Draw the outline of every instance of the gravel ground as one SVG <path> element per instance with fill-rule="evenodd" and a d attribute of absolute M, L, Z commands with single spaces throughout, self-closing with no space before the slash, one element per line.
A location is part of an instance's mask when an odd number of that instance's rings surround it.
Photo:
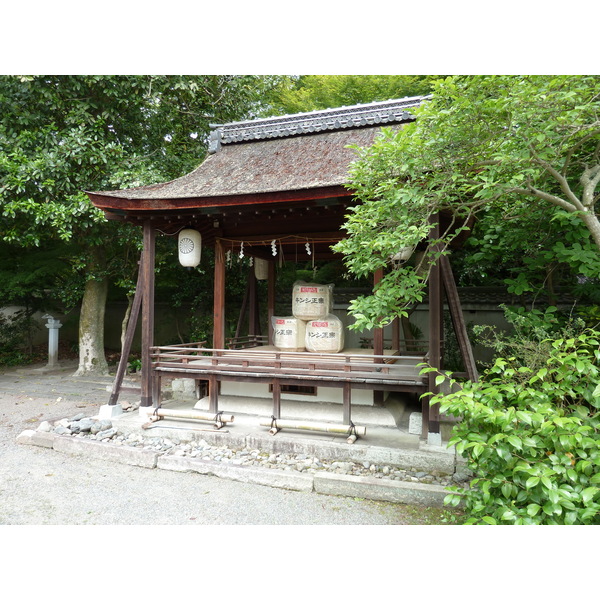
<path fill-rule="evenodd" d="M 75 592 L 95 598 L 109 594 L 121 597 L 166 598 L 213 591 L 228 597 L 244 597 L 267 593 L 284 593 L 287 599 L 303 598 L 317 587 L 321 596 L 339 593 L 340 585 L 353 594 L 370 595 L 383 599 L 397 596 L 396 574 L 401 556 L 413 557 L 424 537 L 422 527 L 395 528 L 390 525 L 439 523 L 440 510 L 285 490 L 195 474 L 137 467 L 69 455 L 40 447 L 17 444 L 15 439 L 24 430 L 82 413 L 92 417 L 107 400 L 106 388 L 112 378 L 74 378 L 67 374 L 50 376 L 33 370 L 0 372 L 0 522 L 3 541 L 0 550 L 4 588 L 31 597 L 58 597 Z M 355 579 L 350 567 L 360 556 L 361 572 L 372 575 Z M 373 578 L 375 571 L 386 573 L 385 577 Z M 201 529 L 176 525 L 204 525 Z M 380 526 L 355 529 L 355 525 Z M 455 528 L 435 528 L 450 533 Z M 248 530 L 241 525 L 259 525 Z M 285 527 L 293 524 L 313 527 Z M 73 525 L 96 525 L 83 528 Z"/>
<path fill-rule="evenodd" d="M 41 422 L 58 420 L 81 412 L 93 416 L 106 401 L 108 378 L 76 378 L 15 371 L 0 373 L 0 520 L 2 537 L 1 554 L 4 588 L 28 597 L 57 597 L 76 592 L 95 598 L 108 595 L 149 599 L 213 592 L 232 598 L 279 592 L 292 599 L 343 593 L 385 599 L 412 592 L 423 594 L 424 581 L 437 587 L 446 600 L 465 597 L 464 573 L 468 563 L 470 590 L 489 584 L 489 565 L 504 559 L 508 551 L 518 560 L 520 547 L 536 571 L 549 576 L 530 580 L 531 594 L 558 599 L 573 591 L 571 577 L 558 582 L 542 552 L 537 565 L 531 551 L 531 531 L 501 528 L 391 527 L 391 525 L 441 524 L 440 510 L 290 491 L 195 474 L 143 468 L 67 455 L 41 447 L 16 444 L 16 438 L 24 429 L 36 429 Z M 556 530 L 535 530 L 549 539 L 538 540 L 540 548 L 556 545 Z M 592 571 L 594 552 L 587 552 L 583 559 Z M 591 547 L 591 538 L 579 540 L 581 547 Z M 102 525 L 106 527 L 72 527 L 68 525 Z M 485 547 L 485 552 L 473 553 L 473 547 Z M 528 539 L 520 539 L 518 533 L 527 531 Z M 205 525 L 201 529 L 176 525 Z M 309 527 L 285 527 L 289 525 L 313 525 Z M 262 525 L 248 529 L 241 525 Z M 504 538 L 510 535 L 510 548 Z M 582 595 L 590 598 L 591 589 Z"/>
<path fill-rule="evenodd" d="M 23 371 L 12 370 L 0 375 L 0 524 L 37 525 L 365 525 L 438 524 L 443 511 L 388 503 L 291 491 L 194 474 L 142 468 L 66 455 L 44 448 L 18 445 L 15 437 L 25 429 L 36 429 L 41 421 L 53 421 L 79 413 L 95 415 L 100 405 L 106 402 L 106 386 L 112 378 L 79 378 L 42 374 L 33 370 Z"/>

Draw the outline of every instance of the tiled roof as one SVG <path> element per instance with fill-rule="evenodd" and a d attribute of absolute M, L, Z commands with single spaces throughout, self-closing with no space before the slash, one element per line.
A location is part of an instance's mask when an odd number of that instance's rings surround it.
<path fill-rule="evenodd" d="M 405 98 L 343 107 L 275 117 L 237 122 L 220 125 L 211 125 L 212 129 L 208 152 L 213 153 L 219 150 L 221 145 L 227 144 L 262 140 L 351 128 L 365 127 L 410 121 L 414 118 L 406 109 L 418 107 L 427 97 L 418 96 Z"/>

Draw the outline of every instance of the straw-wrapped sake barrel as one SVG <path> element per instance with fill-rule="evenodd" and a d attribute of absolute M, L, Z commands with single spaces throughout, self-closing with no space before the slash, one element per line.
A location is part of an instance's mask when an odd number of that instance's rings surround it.
<path fill-rule="evenodd" d="M 294 317 L 272 317 L 273 335 L 273 343 L 277 349 L 287 351 L 304 351 L 305 347 L 304 343 L 305 337 L 306 323 L 303 321 Z"/>
<path fill-rule="evenodd" d="M 327 318 L 323 319 L 313 320 L 306 323 L 305 344 L 307 350 L 311 352 L 338 353 L 342 351 L 344 346 L 344 329 L 341 320 L 333 315 L 327 315 Z"/>
<path fill-rule="evenodd" d="M 330 313 L 333 302 L 332 295 L 332 285 L 325 285 L 301 282 L 296 282 L 293 287 L 292 300 L 292 311 L 294 317 L 307 321 L 309 320 L 323 318 Z"/>

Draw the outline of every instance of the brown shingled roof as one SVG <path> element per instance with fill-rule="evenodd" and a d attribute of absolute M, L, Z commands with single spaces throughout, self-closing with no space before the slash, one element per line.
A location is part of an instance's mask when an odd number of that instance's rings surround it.
<path fill-rule="evenodd" d="M 160 210 L 162 200 L 164 209 L 193 208 L 194 199 L 198 199 L 197 206 L 221 205 L 227 197 L 234 204 L 246 198 L 262 195 L 303 193 L 310 190 L 327 189 L 339 191 L 348 181 L 348 167 L 357 156 L 349 146 L 370 146 L 383 126 L 399 127 L 415 118 L 406 110 L 418 106 L 426 97 L 407 98 L 278 117 L 213 126 L 208 156 L 199 167 L 187 175 L 165 183 L 123 190 L 87 192 L 94 204 L 106 210 Z"/>
<path fill-rule="evenodd" d="M 133 200 L 148 200 L 228 196 L 286 191 L 344 185 L 348 180 L 348 167 L 357 155 L 348 145 L 369 146 L 380 131 L 380 127 L 346 130 L 223 146 L 219 152 L 208 156 L 200 166 L 189 174 L 169 182 L 125 190 L 102 192 L 93 192 L 94 196 L 108 196 Z"/>

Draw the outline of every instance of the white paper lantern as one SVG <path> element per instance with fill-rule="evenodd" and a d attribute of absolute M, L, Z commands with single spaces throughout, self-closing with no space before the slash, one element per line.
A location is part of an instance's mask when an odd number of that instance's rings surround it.
<path fill-rule="evenodd" d="M 179 233 L 178 240 L 178 254 L 180 264 L 185 267 L 196 267 L 200 263 L 201 253 L 201 235 L 198 231 L 190 229 L 184 229 Z"/>
<path fill-rule="evenodd" d="M 257 280 L 268 280 L 268 261 L 258 258 L 254 258 L 254 268 L 255 276 Z"/>

